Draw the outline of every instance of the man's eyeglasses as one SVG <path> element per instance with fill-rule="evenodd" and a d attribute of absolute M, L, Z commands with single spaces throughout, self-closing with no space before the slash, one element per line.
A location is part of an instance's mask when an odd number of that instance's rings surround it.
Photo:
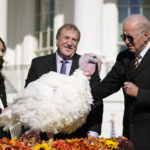
<path fill-rule="evenodd" d="M 134 40 L 134 39 L 135 38 L 129 35 L 123 34 L 120 35 L 120 36 L 124 42 L 126 39 L 127 38 L 132 44 Z"/>
<path fill-rule="evenodd" d="M 126 38 L 130 41 L 129 42 L 133 43 L 135 38 L 136 38 L 141 34 L 145 31 L 140 32 L 136 37 L 130 36 L 132 35 L 121 34 L 120 36 L 125 42 Z"/>

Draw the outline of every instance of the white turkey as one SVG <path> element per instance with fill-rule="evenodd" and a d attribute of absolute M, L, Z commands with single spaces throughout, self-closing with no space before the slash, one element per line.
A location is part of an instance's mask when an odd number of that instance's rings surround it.
<path fill-rule="evenodd" d="M 45 74 L 35 81 L 31 82 L 22 92 L 18 93 L 14 100 L 10 110 L 7 111 L 0 115 L 0 124 L 5 126 L 5 130 L 14 126 L 19 122 L 24 125 L 29 127 L 32 129 L 41 131 L 46 132 L 59 133 L 57 132 L 71 133 L 81 126 L 86 120 L 88 114 L 89 114 L 93 101 L 90 88 L 89 83 L 88 77 L 83 74 L 83 72 L 89 72 L 91 76 L 94 73 L 96 64 L 97 62 L 99 65 L 99 73 L 101 69 L 101 61 L 96 55 L 92 54 L 85 54 L 80 58 L 79 63 L 79 69 L 75 70 L 75 72 L 70 76 L 63 75 L 52 71 L 46 74 Z"/>

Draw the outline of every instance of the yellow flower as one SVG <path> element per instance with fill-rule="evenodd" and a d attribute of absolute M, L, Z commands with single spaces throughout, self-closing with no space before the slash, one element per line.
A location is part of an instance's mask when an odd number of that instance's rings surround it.
<path fill-rule="evenodd" d="M 11 139 L 13 140 L 10 140 L 10 144 L 12 144 L 12 145 L 16 143 L 17 139 L 17 136 L 16 136 Z"/>
<path fill-rule="evenodd" d="M 107 148 L 116 149 L 118 148 L 118 142 L 117 142 L 110 140 L 106 140 L 106 145 L 109 147 Z"/>
<path fill-rule="evenodd" d="M 42 144 L 39 144 L 34 147 L 34 150 L 50 150 L 50 149 L 49 145 L 43 142 Z"/>
<path fill-rule="evenodd" d="M 16 136 L 12 138 L 12 140 L 17 141 L 17 136 Z"/>

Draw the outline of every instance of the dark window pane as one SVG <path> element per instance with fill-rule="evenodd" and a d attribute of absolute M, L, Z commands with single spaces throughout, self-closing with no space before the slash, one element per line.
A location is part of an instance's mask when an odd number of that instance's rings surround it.
<path fill-rule="evenodd" d="M 133 5 L 139 5 L 141 0 L 129 0 L 130 4 Z"/>
<path fill-rule="evenodd" d="M 43 32 L 43 37 L 42 41 L 43 39 L 42 43 L 42 47 L 47 47 L 47 32 Z"/>
<path fill-rule="evenodd" d="M 40 22 L 41 20 L 40 25 L 40 30 L 46 30 L 47 28 L 47 16 L 44 14 L 45 15 L 41 15 L 41 19 Z"/>
<path fill-rule="evenodd" d="M 36 16 L 35 19 L 35 31 L 40 31 L 40 16 Z"/>
<path fill-rule="evenodd" d="M 50 1 L 51 0 L 41 0 L 41 6 L 42 12 L 48 12 L 49 11 L 49 7 L 50 3 L 49 5 Z"/>
<path fill-rule="evenodd" d="M 54 10 L 54 0 L 50 0 L 50 11 Z"/>
<path fill-rule="evenodd" d="M 49 18 L 50 14 L 47 14 L 46 17 L 46 26 L 49 27 L 50 25 L 50 16 Z"/>
<path fill-rule="evenodd" d="M 150 8 L 144 8 L 143 11 L 143 15 L 146 16 L 150 21 Z"/>
<path fill-rule="evenodd" d="M 120 41 L 122 41 L 121 37 L 120 39 L 120 34 L 122 34 L 122 24 L 124 20 L 128 15 L 127 11 L 127 7 L 120 7 L 119 10 L 119 26 L 118 39 Z"/>
<path fill-rule="evenodd" d="M 49 17 L 50 17 L 50 28 L 53 28 L 54 17 L 54 13 L 51 13 Z"/>
<path fill-rule="evenodd" d="M 123 5 L 128 4 L 128 0 L 118 0 L 118 4 Z"/>
<path fill-rule="evenodd" d="M 141 1 L 143 5 L 150 5 L 150 0 L 143 0 Z"/>
<path fill-rule="evenodd" d="M 53 30 L 51 30 L 50 33 L 50 46 L 53 46 Z"/>
<path fill-rule="evenodd" d="M 119 10 L 119 23 L 123 23 L 122 22 L 128 15 L 127 11 L 127 7 L 120 7 Z"/>
<path fill-rule="evenodd" d="M 131 7 L 131 11 L 130 14 L 140 14 L 140 8 L 138 7 Z"/>
<path fill-rule="evenodd" d="M 40 13 L 40 0 L 36 0 L 35 7 L 35 13 L 38 14 Z"/>

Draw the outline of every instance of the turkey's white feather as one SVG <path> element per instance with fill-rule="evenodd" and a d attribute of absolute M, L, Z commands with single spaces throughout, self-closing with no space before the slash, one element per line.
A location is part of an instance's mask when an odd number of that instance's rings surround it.
<path fill-rule="evenodd" d="M 91 107 L 93 101 L 89 84 L 88 78 L 83 74 L 82 70 L 78 69 L 70 76 L 68 76 L 54 72 L 50 72 L 45 74 L 35 81 L 31 82 L 27 87 L 14 98 L 14 101 L 12 106 L 12 110 L 2 114 L 0 117 L 0 125 L 5 124 L 5 129 L 9 128 L 13 126 L 18 122 L 20 122 L 25 125 L 30 127 L 32 129 L 43 131 L 56 133 L 61 132 L 70 133 L 74 131 L 85 123 L 88 114 L 89 114 Z M 11 121 L 7 121 L 11 119 Z"/>

